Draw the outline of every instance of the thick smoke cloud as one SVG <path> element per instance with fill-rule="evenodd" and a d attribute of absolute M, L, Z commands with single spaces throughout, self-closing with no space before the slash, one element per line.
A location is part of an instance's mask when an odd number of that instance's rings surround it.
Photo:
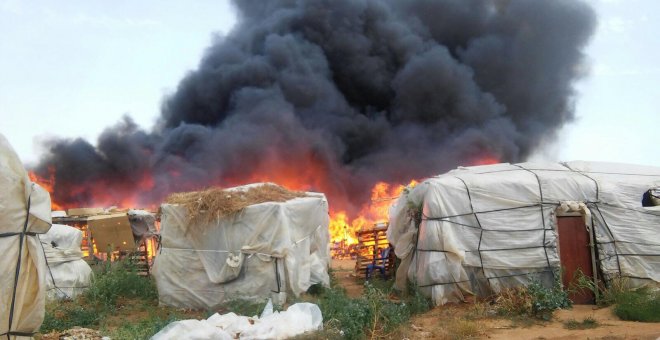
<path fill-rule="evenodd" d="M 139 196 L 143 203 L 153 203 L 171 191 L 192 189 L 207 185 L 229 185 L 268 179 L 285 183 L 289 177 L 326 193 L 337 208 L 348 209 L 367 201 L 370 187 L 377 181 L 404 181 L 436 174 L 461 164 L 475 163 L 485 156 L 511 162 L 524 160 L 545 141 L 552 139 L 559 128 L 574 118 L 575 80 L 579 78 L 584 48 L 595 27 L 595 14 L 585 3 L 573 0 L 537 1 L 427 0 L 403 1 L 349 0 L 241 0 L 235 2 L 240 21 L 230 34 L 219 38 L 209 47 L 197 70 L 186 75 L 175 92 L 164 100 L 160 120 L 149 132 L 139 128 L 127 117 L 101 134 L 96 147 L 83 140 L 55 140 L 37 169 L 42 175 L 55 171 L 55 200 L 85 205 L 93 202 L 100 186 L 106 196 L 120 201 L 127 191 L 143 188 Z"/>

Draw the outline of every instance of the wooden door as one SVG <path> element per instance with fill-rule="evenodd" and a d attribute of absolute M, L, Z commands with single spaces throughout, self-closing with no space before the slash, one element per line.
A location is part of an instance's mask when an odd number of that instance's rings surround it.
<path fill-rule="evenodd" d="M 589 238 L 589 234 L 585 226 L 584 220 L 582 216 L 561 216 L 557 218 L 558 222 L 559 247 L 562 270 L 562 281 L 565 288 L 569 288 L 575 277 L 576 272 L 580 269 L 585 275 L 593 279 L 593 271 Z M 594 293 L 587 289 L 582 290 L 570 293 L 569 298 L 576 304 L 590 304 L 594 303 Z"/>

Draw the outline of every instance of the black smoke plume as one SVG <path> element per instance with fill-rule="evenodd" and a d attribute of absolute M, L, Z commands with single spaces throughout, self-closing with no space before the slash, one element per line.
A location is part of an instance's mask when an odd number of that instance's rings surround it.
<path fill-rule="evenodd" d="M 361 206 L 368 199 L 371 186 L 378 181 L 402 182 L 443 172 L 458 165 L 478 162 L 483 157 L 512 162 L 524 160 L 545 141 L 552 140 L 558 129 L 574 118 L 575 80 L 582 76 L 583 50 L 595 27 L 595 13 L 584 2 L 572 0 L 537 1 L 433 0 L 387 1 L 367 0 L 235 0 L 239 22 L 225 37 L 216 37 L 195 71 L 185 76 L 174 93 L 163 100 L 160 121 L 149 131 L 142 130 L 127 117 L 103 132 L 95 146 L 82 139 L 52 141 L 36 170 L 43 176 L 55 173 L 55 200 L 72 206 L 93 204 L 100 200 L 120 202 L 129 192 L 144 204 L 155 203 L 169 192 L 199 188 L 208 185 L 233 185 L 256 180 L 285 181 L 291 177 L 329 195 L 330 205 L 343 210 Z"/>

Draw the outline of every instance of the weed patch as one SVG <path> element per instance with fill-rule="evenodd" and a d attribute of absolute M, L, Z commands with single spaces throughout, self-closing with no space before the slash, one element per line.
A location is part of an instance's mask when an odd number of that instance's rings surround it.
<path fill-rule="evenodd" d="M 325 322 L 324 331 L 313 335 L 320 337 L 336 338 L 338 336 L 348 339 L 361 339 L 368 335 L 373 338 L 386 337 L 400 325 L 409 320 L 412 315 L 430 310 L 431 302 L 416 289 L 412 289 L 410 294 L 395 301 L 390 298 L 394 293 L 392 286 L 392 281 L 374 279 L 365 283 L 364 295 L 358 298 L 349 298 L 341 287 L 337 286 L 322 289 L 314 288 L 314 293 L 319 294 L 317 302 L 323 314 Z"/>
<path fill-rule="evenodd" d="M 451 339 L 459 340 L 466 339 L 475 339 L 481 336 L 485 330 L 483 326 L 479 323 L 475 321 L 471 320 L 461 319 L 453 319 L 445 325 L 446 338 Z"/>
<path fill-rule="evenodd" d="M 234 299 L 224 303 L 222 309 L 219 313 L 224 314 L 224 313 L 233 312 L 239 315 L 250 316 L 259 316 L 262 312 L 265 306 L 266 302 L 258 302 L 253 300 L 243 299 Z"/>
<path fill-rule="evenodd" d="M 140 304 L 151 304 L 155 306 L 157 301 L 157 293 L 155 285 L 150 278 L 138 275 L 131 267 L 129 263 L 118 262 L 113 264 L 105 266 L 94 278 L 89 289 L 82 295 L 72 301 L 58 301 L 47 304 L 44 321 L 40 329 L 43 334 L 52 331 L 61 331 L 75 327 L 98 327 L 108 317 L 114 315 L 118 308 L 118 301 L 123 300 L 138 300 Z"/>
<path fill-rule="evenodd" d="M 653 292 L 649 289 L 645 287 L 619 294 L 617 300 L 617 304 L 614 308 L 614 312 L 620 319 L 628 321 L 653 322 L 660 322 L 660 292 Z"/>
<path fill-rule="evenodd" d="M 598 322 L 594 318 L 590 317 L 587 317 L 580 322 L 574 319 L 571 319 L 563 322 L 564 328 L 571 330 L 577 330 L 592 329 L 597 327 L 600 326 Z"/>
<path fill-rule="evenodd" d="M 100 273 L 93 278 L 90 288 L 84 294 L 86 299 L 93 304 L 100 304 L 107 308 L 113 308 L 120 297 L 132 299 L 138 298 L 143 300 L 152 301 L 157 300 L 158 296 L 157 290 L 153 281 L 149 278 L 138 275 L 135 269 L 130 262 L 122 261 L 108 266 Z"/>
<path fill-rule="evenodd" d="M 96 309 L 83 307 L 83 305 L 72 301 L 63 301 L 61 302 L 51 302 L 47 304 L 45 317 L 41 327 L 41 332 L 46 333 L 55 330 L 64 330 L 72 328 L 76 326 L 87 328 L 98 326 L 101 316 L 97 313 Z"/>
<path fill-rule="evenodd" d="M 107 334 L 113 339 L 148 339 L 170 323 L 179 320 L 185 319 L 187 317 L 176 315 L 172 315 L 164 317 L 152 313 L 148 318 L 140 320 L 137 322 L 133 322 L 125 323 L 114 329 L 104 332 Z"/>
<path fill-rule="evenodd" d="M 551 319 L 553 312 L 557 309 L 567 308 L 571 307 L 571 302 L 568 298 L 568 293 L 563 290 L 559 282 L 555 282 L 552 288 L 547 288 L 538 281 L 534 279 L 529 285 L 505 290 L 496 298 L 497 307 L 496 308 L 498 314 L 502 316 L 519 316 L 526 315 L 547 321 Z"/>

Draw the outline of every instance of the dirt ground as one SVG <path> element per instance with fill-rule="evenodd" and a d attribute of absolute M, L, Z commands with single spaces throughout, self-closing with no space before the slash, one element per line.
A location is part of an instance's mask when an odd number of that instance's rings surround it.
<path fill-rule="evenodd" d="M 490 339 L 606 339 L 610 340 L 627 339 L 660 339 L 660 323 L 646 323 L 621 321 L 614 314 L 611 307 L 607 308 L 600 308 L 590 305 L 576 305 L 572 309 L 555 311 L 553 320 L 546 322 L 524 322 L 496 317 L 486 317 L 470 320 L 465 317 L 475 309 L 472 303 L 439 306 L 424 314 L 413 317 L 408 324 L 391 336 L 391 338 L 412 339 L 443 339 L 456 338 L 456 330 L 452 333 L 447 330 L 458 328 L 458 334 L 465 328 L 465 334 L 474 333 L 476 327 L 477 338 Z M 361 295 L 363 286 L 353 274 L 355 262 L 351 260 L 333 260 L 332 265 L 335 275 L 340 284 L 345 288 L 349 296 L 355 297 Z M 576 330 L 566 329 L 564 325 L 565 321 L 574 320 L 580 322 L 590 317 L 597 321 L 598 326 L 592 329 Z"/>

